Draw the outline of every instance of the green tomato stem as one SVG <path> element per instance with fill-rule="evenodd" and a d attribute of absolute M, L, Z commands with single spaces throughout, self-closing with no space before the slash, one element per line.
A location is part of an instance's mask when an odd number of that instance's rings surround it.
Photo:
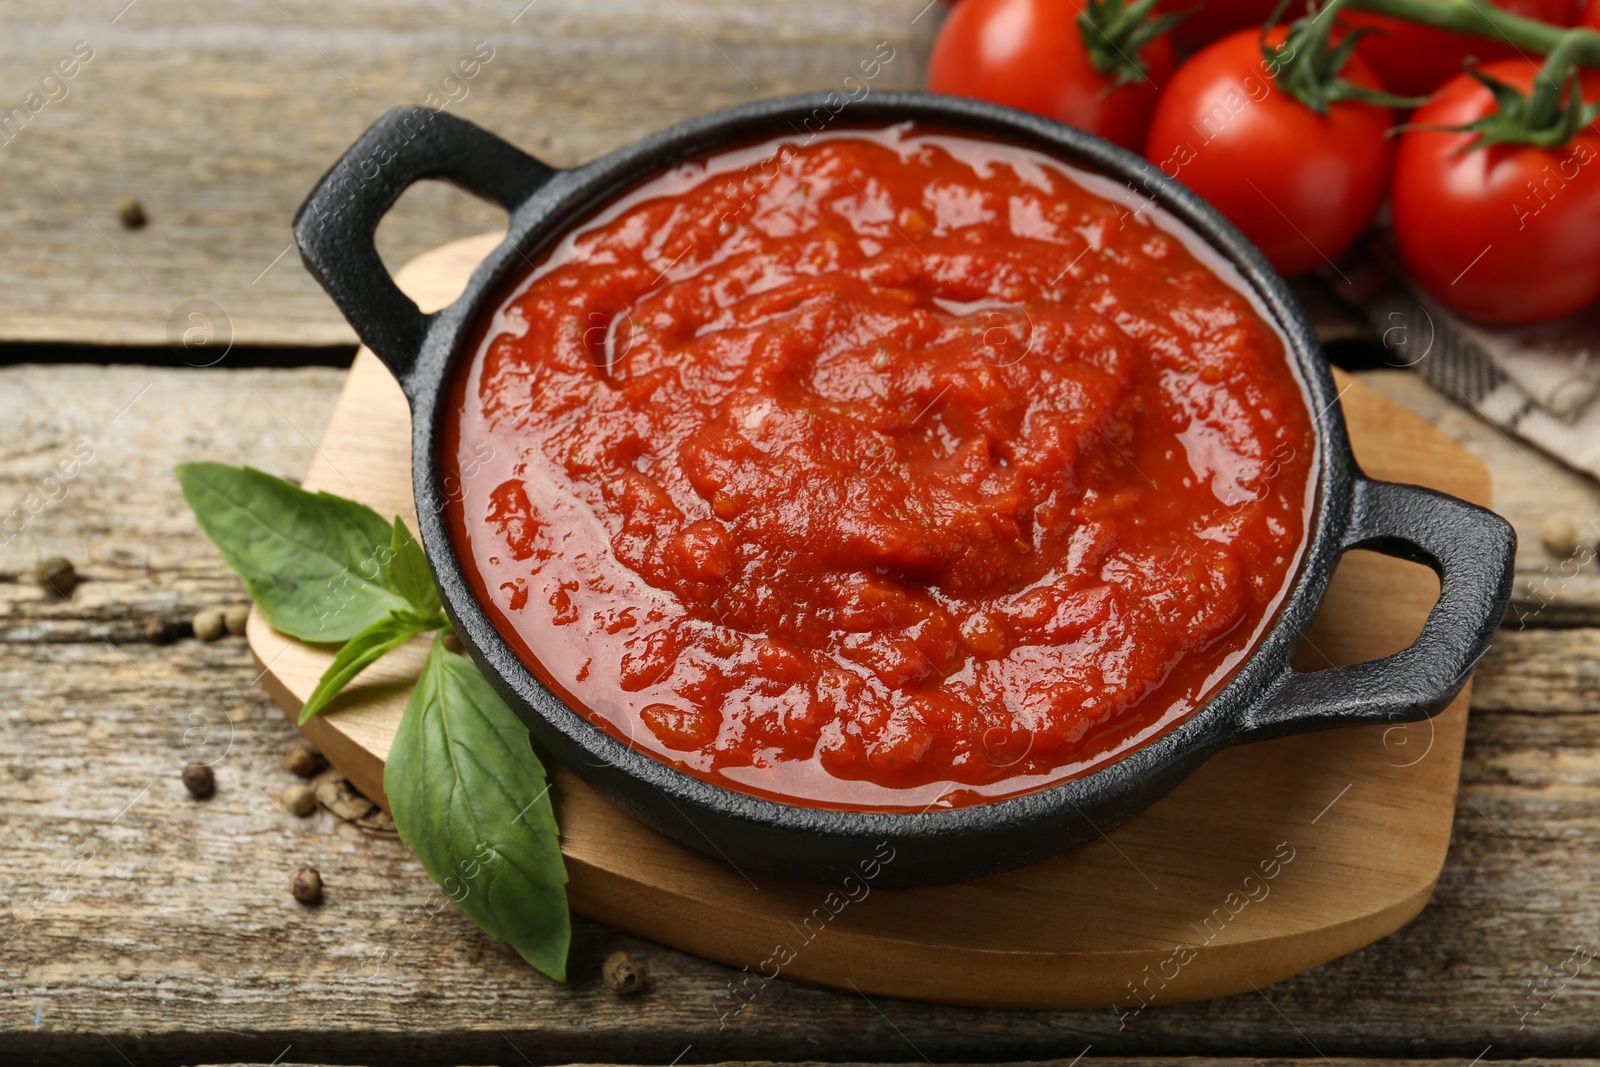
<path fill-rule="evenodd" d="M 1580 65 L 1600 65 L 1600 35 L 1591 30 L 1575 27 L 1560 34 L 1554 47 L 1550 49 L 1530 98 L 1529 123 L 1536 130 L 1555 124 L 1561 110 L 1563 94 L 1574 70 Z"/>
<path fill-rule="evenodd" d="M 1406 21 L 1507 42 L 1521 51 L 1545 55 L 1553 52 L 1569 38 L 1577 42 L 1572 47 L 1576 61 L 1586 66 L 1600 66 L 1600 33 L 1584 28 L 1569 29 L 1516 15 L 1481 0 L 1331 0 L 1319 15 L 1323 16 L 1341 9 L 1385 15 Z"/>
<path fill-rule="evenodd" d="M 1087 0 L 1076 17 L 1081 37 L 1095 70 L 1113 81 L 1106 91 L 1148 78 L 1140 54 L 1148 44 L 1171 29 L 1186 13 L 1157 15 L 1154 10 L 1158 0 Z"/>
<path fill-rule="evenodd" d="M 1524 123 L 1529 130 L 1537 131 L 1553 127 L 1561 120 L 1564 94 L 1576 69 L 1581 66 L 1600 67 L 1600 32 L 1584 27 L 1566 28 L 1512 14 L 1483 0 L 1331 0 L 1316 14 L 1314 23 L 1333 23 L 1339 10 L 1360 11 L 1508 43 L 1522 52 L 1544 55 L 1546 59 L 1529 99 Z M 1328 31 L 1319 25 L 1321 39 Z"/>

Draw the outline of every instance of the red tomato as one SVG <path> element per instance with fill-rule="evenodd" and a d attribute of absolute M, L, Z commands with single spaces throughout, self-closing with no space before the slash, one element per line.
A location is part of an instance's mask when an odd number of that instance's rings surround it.
<path fill-rule="evenodd" d="M 1185 51 L 1193 51 L 1241 29 L 1260 26 L 1272 16 L 1279 0 L 1163 0 L 1158 6 L 1165 13 L 1190 12 L 1171 32 L 1176 44 Z M 1291 21 L 1305 10 L 1304 0 L 1293 0 L 1279 21 Z"/>
<path fill-rule="evenodd" d="M 1400 256 L 1419 283 L 1445 306 L 1481 322 L 1506 325 L 1534 323 L 1576 312 L 1600 297 L 1600 126 L 1596 123 L 1559 150 L 1523 145 L 1496 145 L 1467 151 L 1472 134 L 1414 128 L 1403 134 L 1397 156 L 1392 205 L 1393 229 Z M 1415 124 L 1455 126 L 1476 120 L 1495 110 L 1491 91 L 1463 74 L 1444 85 L 1436 97 L 1412 116 Z M 1484 72 L 1526 92 L 1540 69 L 1533 60 L 1516 58 L 1485 65 Z M 1585 100 L 1600 98 L 1600 74 L 1585 73 L 1582 83 Z"/>
<path fill-rule="evenodd" d="M 1150 161 L 1212 203 L 1262 250 L 1272 264 L 1285 274 L 1299 273 L 1339 256 L 1364 232 L 1378 209 L 1386 189 L 1392 151 L 1386 132 L 1393 119 L 1388 109 L 1364 103 L 1339 101 L 1321 116 L 1278 87 L 1275 66 L 1265 61 L 1257 29 L 1230 35 L 1193 56 L 1175 73 L 1154 114 L 1145 154 Z M 1342 73 L 1350 82 L 1377 87 L 1377 78 L 1359 58 L 1350 58 Z M 1279 27 L 1270 38 L 1280 44 L 1286 33 Z"/>
<path fill-rule="evenodd" d="M 1388 90 L 1406 96 L 1425 96 L 1462 71 L 1463 63 L 1470 58 L 1486 61 L 1518 55 L 1516 48 L 1504 41 L 1452 32 L 1376 14 L 1342 10 L 1340 19 L 1351 28 L 1368 28 L 1378 31 L 1368 34 L 1357 47 L 1357 53 L 1373 67 Z M 1574 24 L 1576 0 L 1492 0 L 1498 7 L 1517 15 L 1565 26 Z"/>
<path fill-rule="evenodd" d="M 1080 128 L 1136 151 L 1141 147 L 1158 94 L 1173 72 L 1175 60 L 1171 43 L 1163 36 L 1148 44 L 1138 55 L 1146 67 L 1146 79 L 1112 88 L 1113 79 L 1095 70 L 1076 23 L 1081 0 L 964 0 L 952 9 L 938 33 L 930 58 L 928 88 L 935 92 L 979 98 L 1037 113 Z"/>
<path fill-rule="evenodd" d="M 1600 0 L 1590 0 L 1583 8 L 1577 24 L 1592 28 L 1600 29 Z"/>

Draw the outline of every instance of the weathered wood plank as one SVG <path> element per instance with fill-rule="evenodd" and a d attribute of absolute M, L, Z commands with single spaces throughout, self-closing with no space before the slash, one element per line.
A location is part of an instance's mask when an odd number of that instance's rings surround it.
<path fill-rule="evenodd" d="M 24 579 L 21 585 L 0 584 L 0 605 L 19 597 L 36 601 L 41 595 L 25 575 L 44 555 L 71 556 L 87 580 L 71 603 L 42 602 L 28 639 L 80 639 L 89 625 L 122 620 L 132 628 L 148 610 L 180 608 L 169 582 L 198 583 L 209 596 L 238 586 L 202 540 L 175 490 L 171 466 L 184 460 L 204 459 L 253 464 L 296 479 L 302 473 L 330 413 L 345 372 L 327 368 L 284 370 L 208 371 L 126 367 L 22 365 L 0 370 L 0 575 Z"/>
<path fill-rule="evenodd" d="M 0 368 L 0 493 L 24 494 L 82 433 L 96 434 L 96 451 L 60 501 L 33 517 L 0 558 L 0 632 L 0 940 L 0 1047 L 8 1056 L 109 1064 L 273 1059 L 337 1062 L 671 1062 L 746 1058 L 959 1061 L 1110 1055 L 1403 1056 L 1567 1056 L 1600 1044 L 1594 964 L 1563 980 L 1576 945 L 1596 946 L 1600 896 L 1591 874 L 1600 842 L 1600 700 L 1592 700 L 1600 630 L 1505 631 L 1479 673 L 1452 849 L 1433 904 L 1410 926 L 1375 946 L 1254 994 L 1196 1005 L 1152 1006 L 1131 1019 L 1111 1012 L 1036 1013 L 957 1010 L 772 983 L 723 1030 L 718 1018 L 733 971 L 579 921 L 569 985 L 546 981 L 448 907 L 438 911 L 424 872 L 399 842 L 321 813 L 301 822 L 279 813 L 270 797 L 292 780 L 277 761 L 294 730 L 256 687 L 242 640 L 155 647 L 141 639 L 140 618 L 152 609 L 183 613 L 238 597 L 238 587 L 189 521 L 167 468 L 184 458 L 223 458 L 291 474 L 305 468 L 341 375 L 328 371 L 173 372 L 143 368 Z M 21 580 L 38 555 L 62 550 L 82 558 L 89 581 L 66 603 Z M 598 980 L 599 961 L 623 947 L 650 967 L 652 988 L 639 998 L 616 998 Z M 176 776 L 186 758 L 218 755 L 219 794 L 204 803 L 188 798 Z M 321 908 L 303 909 L 286 892 L 292 869 L 312 860 L 329 886 Z M 148 383 L 151 388 L 114 423 L 109 420 Z"/>
<path fill-rule="evenodd" d="M 756 5 L 738 0 L 477 0 L 462 4 L 317 4 L 301 0 L 207 4 L 204 15 L 171 0 L 112 2 L 64 12 L 45 0 L 7 3 L 0 68 L 11 72 L 0 114 L 9 114 L 78 40 L 93 51 L 74 76 L 33 98 L 41 107 L 15 135 L 0 139 L 0 253 L 0 340 L 165 344 L 170 315 L 186 300 L 206 299 L 223 308 L 237 342 L 268 345 L 349 343 L 354 336 L 290 251 L 289 219 L 312 183 L 371 121 L 393 106 L 424 103 L 431 91 L 455 114 L 482 124 L 558 166 L 572 166 L 683 118 L 750 99 L 836 86 L 882 40 L 896 50 L 872 87 L 920 87 L 926 49 L 941 9 L 925 0 L 816 0 L 800 5 Z M 445 185 L 414 189 L 380 231 L 380 248 L 391 265 L 455 237 L 483 231 L 504 215 Z M 150 221 L 142 230 L 123 230 L 112 209 L 124 191 L 140 197 Z M 488 58 L 470 79 L 445 80 L 483 42 Z"/>
<path fill-rule="evenodd" d="M 1362 380 L 1425 416 L 1480 457 L 1489 468 L 1494 482 L 1494 508 L 1512 522 L 1518 534 L 1517 581 L 1507 625 L 1514 629 L 1535 626 L 1600 625 L 1600 564 L 1595 561 L 1600 537 L 1600 488 L 1592 478 L 1566 467 L 1528 443 L 1513 438 L 1481 418 L 1459 402 L 1434 390 L 1414 373 L 1397 370 L 1364 372 Z M 1580 528 L 1584 547 L 1569 560 L 1553 556 L 1541 543 L 1541 526 L 1552 516 L 1567 516 Z"/>
<path fill-rule="evenodd" d="M 1306 1050 L 1279 1010 L 1325 1052 L 1381 1054 L 1464 1049 L 1473 1040 L 1510 1054 L 1571 1052 L 1596 1039 L 1589 970 L 1519 1032 L 1528 983 L 1568 958 L 1575 943 L 1594 944 L 1597 895 L 1588 873 L 1600 835 L 1596 749 L 1570 749 L 1553 765 L 1541 750 L 1495 750 L 1487 757 L 1519 768 L 1516 780 L 1470 779 L 1437 900 L 1412 927 L 1372 948 L 1266 990 L 1274 1006 L 1255 996 L 1144 1012 L 1121 1030 L 1115 1014 L 973 1012 L 858 999 L 779 982 L 722 1032 L 717 1026 L 729 971 L 580 922 L 569 988 L 541 979 L 447 908 L 428 921 L 428 880 L 402 847 L 321 814 L 303 823 L 279 814 L 268 796 L 292 780 L 275 762 L 292 729 L 253 687 L 241 645 L 185 642 L 167 649 L 85 643 L 0 648 L 0 683 L 10 695 L 0 811 L 9 909 L 24 916 L 0 955 L 0 984 L 13 1004 L 3 1041 L 39 1054 L 95 1054 L 100 1030 L 135 1061 L 228 1053 L 267 1059 L 292 1042 L 300 1055 L 509 1059 L 500 1030 L 538 1062 L 594 1056 L 668 1061 L 691 1043 L 702 1057 L 759 1055 L 894 1058 L 909 1054 L 900 1032 L 930 1057 L 1059 1055 L 1066 1034 L 1111 1052 Z M 219 764 L 219 794 L 208 803 L 189 800 L 177 781 L 185 731 L 203 723 L 233 746 Z M 601 957 L 625 946 L 652 968 L 654 990 L 638 1000 L 615 999 L 596 979 Z M 308 859 L 322 868 L 328 902 L 306 911 L 287 897 L 287 876 Z M 1469 760 L 1486 758 L 1469 740 Z"/>
<path fill-rule="evenodd" d="M 1472 705 L 1474 713 L 1490 711 L 1545 715 L 1600 715 L 1600 630 L 1589 628 L 1548 630 L 1516 630 L 1503 627 L 1476 677 Z"/>

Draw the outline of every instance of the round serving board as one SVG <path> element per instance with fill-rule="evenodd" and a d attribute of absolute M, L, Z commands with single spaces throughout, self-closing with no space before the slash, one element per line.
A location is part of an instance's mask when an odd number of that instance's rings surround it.
<path fill-rule="evenodd" d="M 573 911 L 668 945 L 748 969 L 738 988 L 746 999 L 771 975 L 880 994 L 980 1006 L 1117 1010 L 1232 994 L 1260 987 L 1364 946 L 1409 922 L 1428 902 L 1448 847 L 1467 715 L 1467 693 L 1429 723 L 1331 731 L 1245 746 L 1222 753 L 1156 805 L 1091 844 L 1021 871 L 962 884 L 911 890 L 782 882 L 685 849 L 630 819 L 560 766 L 550 767 Z M 413 520 L 408 407 L 396 383 L 371 353 L 361 349 L 304 483 Z M 1435 576 L 1420 566 L 1356 551 L 1345 556 L 1308 638 L 1299 667 L 1309 670 L 1385 655 L 1409 644 L 1438 593 Z M 1489 475 L 1476 459 L 1417 415 L 1340 375 L 1343 407 L 1361 466 L 1378 478 L 1421 483 L 1481 504 L 1489 501 Z M 307 736 L 362 792 L 383 804 L 382 766 L 427 646 L 421 638 L 363 675 L 303 730 Z M 331 652 L 283 637 L 254 612 L 247 633 L 266 688 L 293 718 L 331 658 Z M 497 237 L 488 235 L 437 248 L 404 267 L 397 281 L 427 311 L 450 302 Z M 731 991 L 722 1010 L 731 1016 L 743 1002 Z"/>

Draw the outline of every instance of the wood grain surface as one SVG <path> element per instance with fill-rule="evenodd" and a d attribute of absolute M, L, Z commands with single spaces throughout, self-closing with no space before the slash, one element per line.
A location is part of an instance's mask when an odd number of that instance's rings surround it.
<path fill-rule="evenodd" d="M 1134 1019 L 1150 1004 L 1202 999 L 1258 988 L 1369 943 L 1408 922 L 1425 905 L 1444 858 L 1456 796 L 1467 695 L 1431 723 L 1341 731 L 1247 746 L 1219 755 L 1162 801 L 1101 840 L 1022 871 L 959 885 L 900 891 L 874 889 L 845 909 L 823 906 L 831 886 L 778 882 L 683 848 L 634 822 L 558 765 L 551 769 L 574 910 L 636 934 L 746 969 L 754 978 L 721 1005 L 720 1014 L 741 1015 L 783 954 L 785 976 L 868 993 L 990 1007 L 1109 1007 Z M 303 484 L 350 496 L 413 524 L 409 409 L 393 377 L 365 348 L 358 355 Z M 1363 552 L 1347 555 L 1307 638 L 1306 670 L 1376 658 L 1409 645 L 1437 595 L 1438 582 L 1427 569 Z M 1488 471 L 1472 455 L 1422 419 L 1356 381 L 1341 380 L 1342 404 L 1359 459 L 1376 478 L 1419 482 L 1479 502 L 1489 501 Z M 419 638 L 400 656 L 363 676 L 303 729 L 330 760 L 370 797 L 381 798 L 383 766 L 428 641 Z M 256 612 L 248 636 L 265 687 L 293 718 L 333 659 L 329 650 L 278 635 Z M 447 304 L 498 238 L 488 234 L 431 250 L 399 270 L 396 282 L 427 312 Z M 825 916 L 826 936 L 812 932 Z"/>
<path fill-rule="evenodd" d="M 0 340 L 163 345 L 176 310 L 191 301 L 208 301 L 213 327 L 241 344 L 354 344 L 353 334 L 289 249 L 289 219 L 310 187 L 367 125 L 391 107 L 435 100 L 450 113 L 480 123 L 556 166 L 573 166 L 681 119 L 746 100 L 835 87 L 882 41 L 895 49 L 872 88 L 917 88 L 942 5 L 923 0 L 808 0 L 803 4 L 716 0 L 475 0 L 464 3 L 218 2 L 199 8 L 173 0 L 100 0 L 63 9 L 48 0 L 7 0 L 0 12 L 0 113 L 8 114 L 80 40 L 93 56 L 51 93 L 14 136 L 0 134 Z M 409 192 L 379 232 L 381 250 L 395 265 L 454 237 L 482 231 L 503 213 L 448 186 L 432 182 Z M 149 223 L 131 232 L 120 225 L 113 207 L 123 192 L 139 196 Z"/>
<path fill-rule="evenodd" d="M 342 371 L 233 371 L 227 358 L 213 371 L 67 366 L 0 367 L 0 515 L 27 512 L 0 535 L 0 1025 L 0 1063 L 648 1063 L 728 1060 L 1053 1062 L 1105 1067 L 1099 1056 L 1222 1056 L 1161 1064 L 1309 1065 L 1336 1058 L 1463 1067 L 1500 1058 L 1591 1056 L 1600 1045 L 1597 966 L 1574 963 L 1600 935 L 1600 584 L 1595 567 L 1552 558 L 1537 542 L 1543 520 L 1561 513 L 1600 533 L 1597 489 L 1399 372 L 1366 373 L 1361 380 L 1418 411 L 1486 460 L 1497 506 L 1519 529 L 1518 608 L 1478 672 L 1449 854 L 1432 904 L 1407 928 L 1371 947 L 1261 991 L 1202 1004 L 1154 1007 L 1122 1026 L 1112 1012 L 1020 1012 L 946 1008 L 777 982 L 724 1031 L 712 1007 L 738 972 L 578 920 L 570 984 L 547 982 L 436 899 L 423 871 L 393 837 L 320 810 L 305 821 L 283 815 L 272 798 L 294 779 L 279 763 L 293 730 L 257 685 L 244 641 L 149 643 L 144 620 L 234 602 L 242 590 L 189 520 L 168 469 L 184 459 L 247 461 L 289 476 L 307 469 L 344 377 Z M 353 338 L 289 251 L 288 218 L 313 180 L 370 121 L 393 104 L 422 99 L 481 40 L 497 53 L 449 111 L 485 124 L 559 165 L 575 164 L 678 118 L 753 97 L 829 85 L 880 39 L 899 49 L 881 85 L 915 86 L 939 8 L 917 0 L 820 0 L 802 5 L 721 0 L 557 0 L 408 4 L 215 3 L 7 0 L 0 12 L 0 111 L 10 111 L 80 39 L 96 56 L 0 152 L 0 340 L 161 344 L 181 303 L 209 299 L 238 344 L 353 344 Z M 378 236 L 390 263 L 486 226 L 496 212 L 443 185 L 408 192 Z M 649 989 L 623 1000 L 599 983 L 600 960 L 621 948 L 650 968 Z M 31 568 L 55 553 L 72 557 L 86 581 L 68 602 L 38 588 Z M 176 778 L 186 759 L 219 757 L 217 796 L 194 802 Z M 288 876 L 308 860 L 324 871 L 326 902 L 307 910 L 288 898 Z M 138 232 L 120 229 L 111 206 L 123 191 L 140 196 L 151 221 Z M 94 457 L 60 477 L 84 440 Z"/>
<path fill-rule="evenodd" d="M 360 1062 L 657 1062 L 752 1058 L 995 1060 L 1110 1054 L 1315 1056 L 1575 1055 L 1600 1044 L 1594 965 L 1567 978 L 1574 949 L 1599 939 L 1600 894 L 1592 875 L 1600 849 L 1600 631 L 1584 628 L 1504 630 L 1478 672 L 1450 850 L 1433 902 L 1404 930 L 1370 947 L 1264 990 L 1200 1004 L 1153 1007 L 1122 1027 L 1112 1011 L 1020 1012 L 946 1008 L 775 982 L 725 1031 L 714 1010 L 737 971 L 578 920 L 570 984 L 546 981 L 435 898 L 425 874 L 399 842 L 321 811 L 305 821 L 283 815 L 272 798 L 294 779 L 279 763 L 294 730 L 256 684 L 245 642 L 149 644 L 141 623 L 156 610 L 179 616 L 238 598 L 240 587 L 190 521 L 168 471 L 173 462 L 212 457 L 292 475 L 308 467 L 344 375 L 330 370 L 190 372 L 128 367 L 0 368 L 0 494 L 19 505 L 82 436 L 96 442 L 95 458 L 0 553 L 0 824 L 0 1049 L 27 1062 L 138 1063 L 271 1060 L 292 1044 L 288 1059 Z M 1520 457 L 1496 463 L 1495 431 L 1476 422 L 1440 420 L 1491 463 L 1498 501 L 1520 528 L 1536 530 L 1548 504 L 1504 489 L 1529 477 Z M 598 981 L 600 960 L 623 948 L 650 968 L 650 989 L 638 998 L 619 999 Z M 86 580 L 69 602 L 38 589 L 28 568 L 55 551 L 74 558 Z M 182 762 L 219 753 L 217 796 L 199 803 L 177 781 Z M 287 895 L 288 877 L 304 861 L 319 865 L 328 887 L 323 907 L 303 909 Z M 1432 397 L 1414 377 L 1387 371 L 1360 380 L 1423 411 Z M 1600 493 L 1554 501 L 1600 513 Z M 1573 612 L 1600 610 L 1574 593 Z"/>

